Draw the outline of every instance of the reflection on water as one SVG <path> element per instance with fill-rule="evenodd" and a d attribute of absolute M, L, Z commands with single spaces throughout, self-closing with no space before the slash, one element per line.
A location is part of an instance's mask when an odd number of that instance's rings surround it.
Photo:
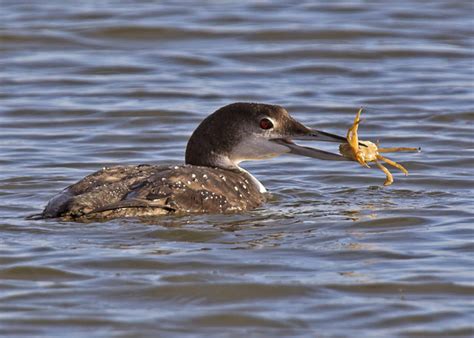
<path fill-rule="evenodd" d="M 264 336 L 352 335 L 363 336 L 469 336 L 472 332 L 472 225 L 472 125 L 474 121 L 472 18 L 472 2 L 471 1 L 402 2 L 394 3 L 301 1 L 290 6 L 287 2 L 203 2 L 196 6 L 174 2 L 123 1 L 119 3 L 83 1 L 78 3 L 2 1 L 0 15 L 0 150 L 0 335 L 13 336 L 119 337 L 168 335 L 183 336 L 218 334 Z M 268 162 L 244 164 L 272 192 L 267 205 L 246 214 L 188 216 L 81 223 L 24 220 L 26 215 L 39 212 L 51 196 L 80 178 L 109 164 L 181 163 L 187 139 L 200 120 L 220 106 L 236 101 L 279 103 L 308 126 L 343 135 L 359 106 L 366 107 L 361 136 L 395 146 L 421 146 L 421 154 L 393 154 L 393 158 L 408 168 L 409 177 L 394 172 L 395 185 L 382 188 L 383 172 L 361 168 L 355 163 L 333 163 L 285 156 Z M 320 147 L 335 152 L 337 146 L 322 143 Z"/>

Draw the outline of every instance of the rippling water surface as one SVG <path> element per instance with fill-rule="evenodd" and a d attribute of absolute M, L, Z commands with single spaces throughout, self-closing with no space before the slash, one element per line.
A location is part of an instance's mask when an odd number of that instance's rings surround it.
<path fill-rule="evenodd" d="M 0 1 L 0 336 L 114 337 L 219 335 L 238 336 L 468 336 L 473 333 L 473 136 L 474 106 L 473 83 L 473 6 L 471 1 L 325 2 L 214 1 L 190 3 L 138 1 Z M 24 216 L 41 211 L 48 199 L 67 185 L 106 165 L 125 163 L 181 163 L 187 138 L 200 120 L 220 106 L 236 101 L 251 101 L 281 104 L 305 124 L 343 135 L 359 106 L 367 107 L 360 134 L 391 146 L 422 146 L 423 153 L 392 155 L 411 171 L 407 178 L 395 172 L 395 184 L 384 188 L 382 171 L 364 169 L 353 163 L 330 163 L 311 159 L 284 157 L 264 163 L 247 163 L 245 167 L 254 173 L 273 194 L 268 204 L 255 211 L 237 215 L 212 215 L 135 220 L 116 220 L 91 224 L 25 220 Z"/>

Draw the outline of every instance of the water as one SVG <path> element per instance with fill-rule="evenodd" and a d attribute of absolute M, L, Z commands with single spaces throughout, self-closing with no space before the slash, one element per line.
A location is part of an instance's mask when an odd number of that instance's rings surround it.
<path fill-rule="evenodd" d="M 471 1 L 332 2 L 194 2 L 42 1 L 1 1 L 0 7 L 0 146 L 0 335 L 5 336 L 132 337 L 144 336 L 366 336 L 468 336 L 473 333 L 473 132 L 474 110 L 473 79 L 473 6 Z M 406 178 L 394 169 L 395 184 L 382 188 L 383 172 L 364 169 L 353 163 L 333 163 L 289 156 L 263 163 L 248 163 L 244 165 L 273 192 L 269 202 L 258 210 L 238 215 L 212 215 L 136 220 L 116 220 L 91 224 L 25 220 L 24 216 L 41 211 L 48 199 L 67 185 L 108 164 L 181 163 L 187 138 L 200 120 L 219 107 L 235 101 L 251 101 L 281 104 L 305 124 L 343 135 L 359 106 L 367 107 L 360 134 L 388 146 L 421 146 L 422 154 L 393 154 L 411 173 Z M 335 151 L 334 144 L 323 147 Z"/>

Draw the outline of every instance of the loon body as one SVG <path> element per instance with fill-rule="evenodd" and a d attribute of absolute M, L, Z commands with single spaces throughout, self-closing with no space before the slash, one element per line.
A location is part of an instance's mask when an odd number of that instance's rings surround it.
<path fill-rule="evenodd" d="M 284 108 L 274 105 L 250 103 L 234 103 L 221 108 L 206 118 L 193 133 L 187 145 L 185 164 L 177 166 L 143 165 L 133 166 L 116 166 L 100 170 L 72 185 L 51 199 L 40 216 L 44 218 L 61 218 L 67 220 L 77 220 L 124 217 L 156 216 L 170 214 L 239 212 L 256 208 L 265 202 L 265 188 L 256 178 L 238 165 L 241 161 L 266 159 L 287 153 L 329 160 L 348 160 L 341 156 L 313 148 L 298 146 L 291 140 L 316 140 L 342 143 L 346 142 L 345 138 L 308 128 L 292 118 Z"/>

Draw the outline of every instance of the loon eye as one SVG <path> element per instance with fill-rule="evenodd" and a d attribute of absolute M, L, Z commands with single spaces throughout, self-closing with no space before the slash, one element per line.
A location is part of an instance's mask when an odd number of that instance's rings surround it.
<path fill-rule="evenodd" d="M 260 120 L 260 128 L 266 130 L 273 128 L 273 124 L 272 121 L 267 118 L 264 118 Z"/>

